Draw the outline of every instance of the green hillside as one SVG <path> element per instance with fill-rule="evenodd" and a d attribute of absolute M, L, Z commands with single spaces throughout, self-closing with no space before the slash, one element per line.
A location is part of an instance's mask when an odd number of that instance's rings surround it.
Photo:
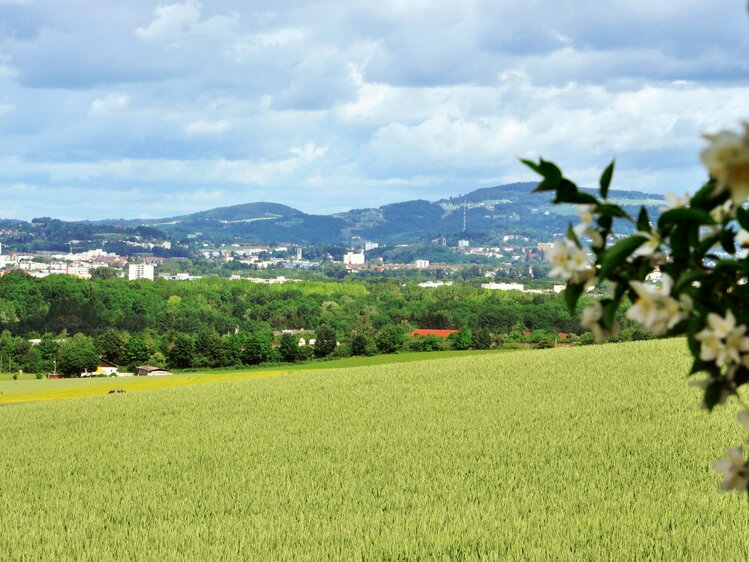
<path fill-rule="evenodd" d="M 401 364 L 372 366 L 209 384 L 141 393 L 2 406 L 0 410 L 0 558 L 11 560 L 174 560 L 346 560 L 667 559 L 721 560 L 749 558 L 747 500 L 716 492 L 719 476 L 708 468 L 726 445 L 739 442 L 741 430 L 728 407 L 710 416 L 698 409 L 699 393 L 685 384 L 689 358 L 681 339 L 483 355 Z"/>

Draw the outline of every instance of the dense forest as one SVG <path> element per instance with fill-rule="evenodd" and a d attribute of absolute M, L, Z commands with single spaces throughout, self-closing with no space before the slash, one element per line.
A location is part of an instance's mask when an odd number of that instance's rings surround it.
<path fill-rule="evenodd" d="M 21 368 L 31 372 L 47 372 L 55 368 L 73 373 L 102 357 L 124 366 L 150 363 L 173 368 L 234 366 L 280 360 L 292 361 L 327 355 L 367 354 L 412 349 L 487 347 L 501 343 L 524 341 L 549 342 L 560 332 L 579 333 L 579 320 L 569 315 L 561 295 L 492 291 L 459 284 L 431 289 L 380 280 L 369 282 L 303 282 L 269 285 L 210 277 L 189 282 L 159 280 L 154 282 L 130 282 L 123 279 L 82 279 L 61 275 L 37 279 L 16 271 L 0 278 L 0 372 Z M 412 340 L 406 336 L 412 328 L 459 329 L 460 333 L 446 343 L 429 337 Z M 300 335 L 281 337 L 282 330 L 305 330 L 318 340 L 314 350 L 296 345 Z M 42 344 L 32 345 L 28 340 L 41 338 Z"/>

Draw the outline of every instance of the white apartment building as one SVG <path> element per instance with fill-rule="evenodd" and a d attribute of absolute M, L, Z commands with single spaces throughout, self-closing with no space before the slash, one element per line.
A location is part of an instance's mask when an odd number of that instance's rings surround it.
<path fill-rule="evenodd" d="M 129 268 L 128 279 L 132 281 L 135 280 L 145 279 L 153 281 L 154 279 L 154 264 L 146 264 L 140 263 L 138 264 L 129 264 Z"/>
<path fill-rule="evenodd" d="M 348 252 L 343 257 L 343 263 L 353 265 L 360 265 L 365 263 L 365 257 L 364 253 L 360 253 Z"/>

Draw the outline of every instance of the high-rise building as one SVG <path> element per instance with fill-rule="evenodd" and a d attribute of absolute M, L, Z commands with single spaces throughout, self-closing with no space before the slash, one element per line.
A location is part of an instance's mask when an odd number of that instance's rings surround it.
<path fill-rule="evenodd" d="M 143 279 L 152 280 L 154 279 L 154 264 L 149 264 L 140 263 L 136 264 L 129 264 L 129 270 L 128 279 L 132 281 L 135 280 L 139 280 Z"/>

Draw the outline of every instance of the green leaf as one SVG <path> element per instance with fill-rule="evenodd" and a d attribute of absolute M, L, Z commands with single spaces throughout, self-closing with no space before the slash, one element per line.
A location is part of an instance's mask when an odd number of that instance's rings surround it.
<path fill-rule="evenodd" d="M 568 283 L 566 288 L 564 292 L 564 296 L 567 307 L 570 314 L 574 314 L 575 309 L 578 301 L 583 292 L 584 284 L 572 284 Z"/>
<path fill-rule="evenodd" d="M 649 239 L 642 236 L 631 236 L 620 240 L 613 245 L 605 254 L 599 272 L 599 278 L 606 278 L 634 252 L 639 247 Z"/>
<path fill-rule="evenodd" d="M 615 319 L 615 315 L 619 305 L 619 300 L 612 300 L 603 305 L 603 310 L 602 319 L 604 327 L 610 328 L 613 324 Z"/>
<path fill-rule="evenodd" d="M 704 256 L 715 244 L 719 243 L 721 235 L 717 234 L 712 236 L 708 237 L 701 241 L 697 249 L 698 253 L 698 256 L 695 256 L 695 260 L 699 256 Z M 676 241 L 678 239 L 676 236 L 676 232 L 671 236 L 672 248 L 675 247 Z M 683 242 L 688 245 L 688 239 L 684 238 Z"/>
<path fill-rule="evenodd" d="M 530 160 L 525 159 L 521 159 L 521 162 L 534 171 L 540 175 L 543 175 L 540 166 L 536 164 L 536 163 Z"/>
<path fill-rule="evenodd" d="M 690 222 L 699 225 L 710 225 L 715 224 L 715 220 L 710 215 L 707 211 L 691 208 L 677 208 L 666 211 L 662 214 L 658 221 L 658 226 L 662 229 L 674 224 L 685 222 Z"/>
<path fill-rule="evenodd" d="M 719 274 L 728 273 L 735 274 L 745 272 L 747 267 L 742 261 L 734 260 L 730 260 L 724 259 L 718 261 L 713 270 L 713 277 L 717 278 Z"/>
<path fill-rule="evenodd" d="M 597 211 L 602 214 L 600 215 L 607 216 L 623 218 L 630 218 L 628 213 L 622 209 L 619 205 L 608 203 L 603 203 L 598 205 Z"/>
<path fill-rule="evenodd" d="M 694 282 L 699 280 L 704 277 L 705 274 L 700 270 L 691 269 L 693 270 L 686 271 L 681 277 L 680 275 L 674 285 L 674 289 L 676 294 L 680 293 Z"/>
<path fill-rule="evenodd" d="M 646 208 L 642 206 L 637 221 L 637 229 L 644 232 L 650 232 L 651 230 L 650 222 L 648 214 Z"/>
<path fill-rule="evenodd" d="M 568 229 L 566 235 L 567 238 L 575 243 L 578 248 L 582 248 L 582 245 L 577 235 L 574 230 L 572 223 L 569 223 Z"/>
<path fill-rule="evenodd" d="M 689 374 L 690 376 L 698 373 L 705 372 L 710 373 L 714 370 L 715 362 L 710 363 L 704 362 L 698 358 L 693 361 L 692 369 L 691 367 Z M 697 351 L 697 355 L 699 355 L 699 341 L 698 344 Z"/>
<path fill-rule="evenodd" d="M 589 194 L 578 191 L 572 192 L 563 192 L 560 190 L 553 203 L 589 204 L 594 205 L 598 203 L 597 199 L 593 196 Z"/>
<path fill-rule="evenodd" d="M 704 399 L 705 407 L 710 411 L 712 411 L 716 405 L 720 403 L 725 387 L 724 383 L 721 381 L 715 381 L 707 386 L 704 393 Z"/>
<path fill-rule="evenodd" d="M 738 222 L 742 229 L 749 231 L 749 211 L 742 207 L 738 207 L 736 211 L 736 217 Z"/>
<path fill-rule="evenodd" d="M 749 382 L 749 370 L 741 364 L 734 373 L 733 377 L 733 381 L 736 386 L 741 386 Z"/>
<path fill-rule="evenodd" d="M 713 208 L 727 199 L 728 194 L 724 193 L 719 196 L 715 197 L 712 195 L 716 187 L 715 181 L 711 179 L 701 187 L 699 191 L 690 199 L 690 207 L 708 210 Z"/>
<path fill-rule="evenodd" d="M 723 248 L 727 253 L 732 255 L 736 253 L 734 238 L 734 234 L 732 229 L 726 229 L 721 232 L 720 237 L 721 244 Z"/>
<path fill-rule="evenodd" d="M 537 173 L 545 178 L 546 181 L 541 183 L 547 183 L 549 189 L 556 188 L 563 179 L 562 172 L 554 163 L 540 159 L 538 164 L 537 164 L 529 160 L 522 160 L 522 162 Z"/>
<path fill-rule="evenodd" d="M 615 161 L 612 161 L 602 174 L 599 180 L 601 197 L 604 199 L 606 199 L 614 171 Z"/>

